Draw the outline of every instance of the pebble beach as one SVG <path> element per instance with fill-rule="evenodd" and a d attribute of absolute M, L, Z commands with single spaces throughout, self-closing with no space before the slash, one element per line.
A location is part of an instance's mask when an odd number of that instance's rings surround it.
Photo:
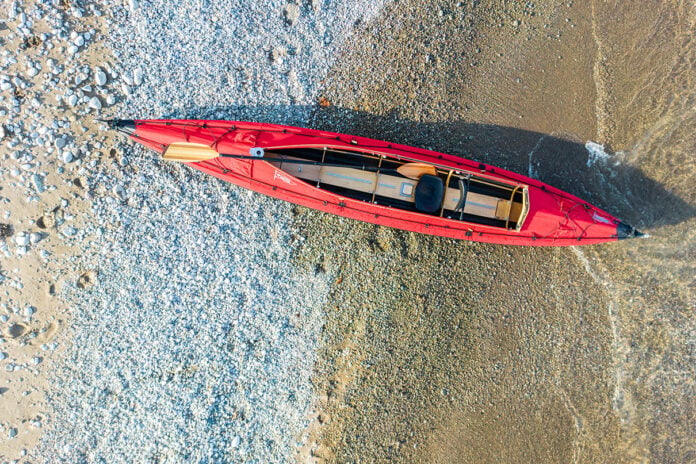
<path fill-rule="evenodd" d="M 696 456 L 694 384 L 694 198 L 694 5 L 677 1 L 658 6 L 650 17 L 631 5 L 618 12 L 603 4 L 409 1 L 210 2 L 33 0 L 4 2 L 0 14 L 0 462 L 308 462 L 688 462 Z M 352 222 L 249 192 L 170 162 L 112 133 L 102 120 L 112 118 L 182 118 L 250 120 L 319 128 L 394 141 L 462 155 L 536 177 L 597 204 L 651 234 L 648 240 L 570 249 L 529 249 L 456 242 Z"/>

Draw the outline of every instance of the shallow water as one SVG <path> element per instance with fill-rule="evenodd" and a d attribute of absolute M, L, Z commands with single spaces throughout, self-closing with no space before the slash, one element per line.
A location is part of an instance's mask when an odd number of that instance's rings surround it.
<path fill-rule="evenodd" d="M 347 48 L 333 69 L 323 94 L 334 106 L 315 114 L 317 126 L 455 153 L 532 175 L 595 203 L 649 233 L 652 238 L 586 248 L 549 250 L 493 247 L 418 236 L 361 225 L 350 226 L 344 245 L 326 242 L 312 220 L 305 225 L 309 237 L 303 259 L 319 258 L 339 279 L 330 301 L 324 351 L 325 367 L 316 383 L 331 421 L 316 433 L 320 456 L 332 461 L 393 459 L 402 462 L 633 462 L 637 461 L 682 462 L 695 458 L 694 328 L 695 196 L 694 180 L 696 49 L 693 45 L 696 6 L 688 2 L 538 2 L 512 5 L 491 0 L 478 2 L 394 2 L 360 32 L 364 42 Z M 307 212 L 336 233 L 345 233 L 345 221 Z"/>

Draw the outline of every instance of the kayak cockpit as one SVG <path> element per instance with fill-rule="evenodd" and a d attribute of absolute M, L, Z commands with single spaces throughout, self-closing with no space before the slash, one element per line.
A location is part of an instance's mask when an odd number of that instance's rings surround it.
<path fill-rule="evenodd" d="M 285 172 L 313 186 L 345 197 L 408 211 L 412 211 L 475 224 L 519 230 L 524 222 L 529 208 L 527 188 L 521 185 L 504 183 L 471 173 L 423 163 L 412 163 L 378 154 L 369 154 L 341 149 L 304 148 L 293 148 L 267 149 L 263 158 Z"/>

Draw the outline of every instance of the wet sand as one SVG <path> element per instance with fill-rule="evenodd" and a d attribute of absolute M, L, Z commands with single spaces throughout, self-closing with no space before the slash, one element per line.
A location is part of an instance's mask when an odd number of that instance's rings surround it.
<path fill-rule="evenodd" d="M 365 44 L 348 49 L 328 80 L 323 97 L 333 105 L 315 114 L 319 127 L 457 153 L 530 175 L 579 195 L 651 233 L 651 239 L 575 249 L 523 249 L 454 242 L 357 224 L 298 208 L 298 219 L 308 238 L 298 259 L 335 278 L 324 331 L 323 363 L 316 375 L 319 414 L 304 456 L 322 462 L 687 462 L 696 453 L 693 367 L 694 203 L 694 61 L 693 34 L 696 8 L 684 2 L 601 4 L 537 2 L 532 6 L 485 2 L 402 2 L 387 7 L 379 19 L 364 26 Z M 605 146 L 605 159 L 591 159 L 584 145 L 590 140 Z"/>

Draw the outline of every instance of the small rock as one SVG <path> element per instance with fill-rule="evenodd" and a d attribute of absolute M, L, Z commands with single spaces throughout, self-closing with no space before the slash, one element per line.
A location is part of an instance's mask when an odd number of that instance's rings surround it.
<path fill-rule="evenodd" d="M 69 163 L 73 161 L 73 156 L 72 152 L 68 151 L 64 152 L 63 152 L 61 156 L 64 163 Z"/>
<path fill-rule="evenodd" d="M 9 327 L 7 331 L 8 335 L 12 338 L 16 338 L 20 337 L 25 334 L 27 330 L 27 326 L 23 324 L 19 323 L 15 323 Z"/>
<path fill-rule="evenodd" d="M 115 185 L 112 190 L 115 195 L 121 198 L 123 198 L 127 195 L 126 194 L 124 187 L 122 185 L 118 184 L 119 185 Z"/>
<path fill-rule="evenodd" d="M 241 441 L 241 438 L 237 435 L 236 437 L 235 435 L 230 444 L 230 445 L 232 448 L 236 448 L 240 445 Z"/>
<path fill-rule="evenodd" d="M 39 194 L 43 193 L 46 189 L 44 182 L 44 177 L 39 174 L 34 174 L 32 177 L 32 181 L 34 185 L 36 190 Z"/>
<path fill-rule="evenodd" d="M 0 352 L 0 360 L 3 360 L 7 358 L 8 357 L 7 353 L 3 352 Z"/>
<path fill-rule="evenodd" d="M 143 81 L 143 74 L 142 69 L 138 68 L 134 71 L 133 76 L 133 83 L 136 87 L 137 86 L 141 85 Z"/>
<path fill-rule="evenodd" d="M 30 237 L 24 232 L 19 232 L 15 238 L 15 241 L 18 246 L 26 246 L 28 245 L 30 241 Z"/>
<path fill-rule="evenodd" d="M 44 238 L 44 234 L 36 232 L 34 232 L 30 234 L 30 242 L 33 244 L 35 244 L 39 242 Z"/>
<path fill-rule="evenodd" d="M 62 230 L 64 236 L 68 237 L 72 237 L 76 235 L 78 231 L 77 230 L 76 228 L 68 226 Z"/>
<path fill-rule="evenodd" d="M 95 81 L 98 86 L 102 86 L 106 84 L 107 78 L 106 74 L 101 68 L 97 67 L 95 71 Z"/>
<path fill-rule="evenodd" d="M 8 434 L 8 438 L 12 439 L 13 438 L 17 436 L 18 432 L 17 428 L 13 427 L 9 429 Z"/>
<path fill-rule="evenodd" d="M 93 109 L 98 110 L 102 108 L 102 104 L 100 99 L 95 96 L 90 99 L 89 103 L 89 107 Z"/>
<path fill-rule="evenodd" d="M 36 312 L 36 307 L 32 306 L 28 306 L 24 309 L 23 313 L 25 317 L 29 317 L 33 316 Z"/>

